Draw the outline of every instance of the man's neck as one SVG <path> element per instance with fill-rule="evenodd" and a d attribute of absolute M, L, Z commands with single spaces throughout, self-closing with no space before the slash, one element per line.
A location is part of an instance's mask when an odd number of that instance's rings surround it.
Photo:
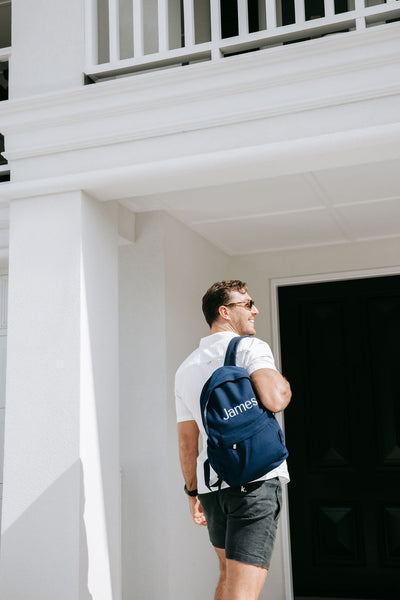
<path fill-rule="evenodd" d="M 226 331 L 235 333 L 239 335 L 237 331 L 232 327 L 230 323 L 214 323 L 211 327 L 210 333 L 213 334 L 220 332 L 224 332 Z"/>

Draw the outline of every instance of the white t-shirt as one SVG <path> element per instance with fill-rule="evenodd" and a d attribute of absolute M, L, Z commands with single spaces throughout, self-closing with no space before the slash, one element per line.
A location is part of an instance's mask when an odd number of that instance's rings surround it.
<path fill-rule="evenodd" d="M 223 366 L 227 347 L 230 340 L 237 335 L 228 331 L 213 334 L 201 339 L 199 347 L 183 362 L 177 371 L 175 378 L 175 394 L 177 422 L 195 420 L 199 429 L 202 444 L 197 462 L 197 483 L 199 493 L 206 493 L 210 491 L 205 484 L 204 477 L 204 463 L 207 458 L 207 436 L 202 421 L 200 407 L 200 397 L 203 386 L 216 369 Z M 261 368 L 268 368 L 276 370 L 274 359 L 269 344 L 257 338 L 247 337 L 240 342 L 237 350 L 236 361 L 237 366 L 245 368 L 250 374 Z M 279 477 L 282 483 L 286 483 L 290 480 L 285 460 L 281 465 L 260 478 L 261 480 L 275 477 Z M 211 468 L 211 480 L 215 480 L 215 474 Z M 222 487 L 229 487 L 224 482 Z"/>

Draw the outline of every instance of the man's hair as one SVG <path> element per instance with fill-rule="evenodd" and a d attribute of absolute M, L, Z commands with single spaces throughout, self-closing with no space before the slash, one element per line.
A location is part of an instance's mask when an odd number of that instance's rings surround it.
<path fill-rule="evenodd" d="M 238 280 L 231 280 L 227 281 L 222 281 L 214 283 L 207 291 L 202 300 L 202 309 L 206 320 L 210 328 L 214 322 L 218 318 L 219 312 L 219 307 L 225 305 L 229 304 L 231 292 L 236 291 L 243 293 L 247 293 L 247 285 L 245 282 Z"/>

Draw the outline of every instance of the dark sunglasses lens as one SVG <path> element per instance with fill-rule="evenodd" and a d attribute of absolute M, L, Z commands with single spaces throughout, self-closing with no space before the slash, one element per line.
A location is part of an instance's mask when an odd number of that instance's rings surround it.
<path fill-rule="evenodd" d="M 247 304 L 247 305 L 250 311 L 252 309 L 254 305 L 254 301 L 253 300 L 249 300 Z"/>

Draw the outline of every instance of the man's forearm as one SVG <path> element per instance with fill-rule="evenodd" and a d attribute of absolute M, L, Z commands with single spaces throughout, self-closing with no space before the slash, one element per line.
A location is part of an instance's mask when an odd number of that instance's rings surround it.
<path fill-rule="evenodd" d="M 198 452 L 198 438 L 199 432 L 196 423 L 193 421 L 178 423 L 179 451 L 181 468 L 187 489 L 192 490 L 197 488 L 197 477 L 196 473 Z"/>

